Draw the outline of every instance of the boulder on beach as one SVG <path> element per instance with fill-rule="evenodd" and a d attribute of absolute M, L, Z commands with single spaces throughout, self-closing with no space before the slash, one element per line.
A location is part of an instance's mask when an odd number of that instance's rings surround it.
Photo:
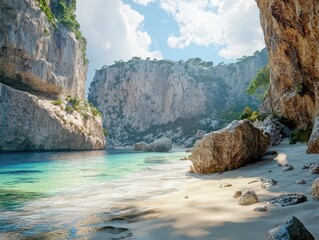
<path fill-rule="evenodd" d="M 315 239 L 311 233 L 306 229 L 304 225 L 300 220 L 293 216 L 288 218 L 279 226 L 267 232 L 266 236 L 262 239 L 265 240 L 313 240 Z"/>
<path fill-rule="evenodd" d="M 133 146 L 133 150 L 136 151 L 142 151 L 143 149 L 146 145 L 146 143 L 144 142 L 137 142 L 139 143 L 135 143 Z"/>
<path fill-rule="evenodd" d="M 243 192 L 242 195 L 239 200 L 238 204 L 241 205 L 250 205 L 258 202 L 259 201 L 257 196 L 255 192 L 250 190 L 247 190 Z"/>
<path fill-rule="evenodd" d="M 155 142 L 148 144 L 145 145 L 142 150 L 146 152 L 167 152 L 171 150 L 172 148 L 172 143 L 171 139 L 167 138 L 162 138 L 160 139 L 155 141 Z"/>
<path fill-rule="evenodd" d="M 190 158 L 194 166 L 196 173 L 208 174 L 212 173 L 225 171 L 239 168 L 249 163 L 255 162 L 263 156 L 267 151 L 270 145 L 270 140 L 268 136 L 259 129 L 253 126 L 249 120 L 236 121 L 231 122 L 226 128 L 205 135 L 202 140 L 196 142 L 192 151 L 192 154 Z"/>

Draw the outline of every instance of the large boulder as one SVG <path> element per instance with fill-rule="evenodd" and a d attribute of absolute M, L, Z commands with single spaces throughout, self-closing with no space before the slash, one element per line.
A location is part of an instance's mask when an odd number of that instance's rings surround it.
<path fill-rule="evenodd" d="M 304 225 L 300 220 L 293 216 L 288 218 L 279 226 L 267 232 L 266 236 L 262 239 L 265 240 L 313 240 L 315 239 L 311 233 L 306 229 Z"/>
<path fill-rule="evenodd" d="M 285 137 L 289 137 L 290 132 L 289 128 L 284 125 L 277 120 L 279 119 L 274 119 L 272 115 L 270 115 L 262 122 L 261 127 L 261 129 L 268 134 L 270 138 L 271 144 L 273 146 L 280 144 Z"/>
<path fill-rule="evenodd" d="M 225 171 L 235 169 L 243 166 L 249 163 L 254 162 L 261 158 L 268 150 L 270 143 L 269 137 L 259 129 L 254 127 L 249 120 L 243 120 L 239 121 L 234 121 L 225 128 L 205 135 L 202 140 L 196 142 L 190 158 L 192 160 L 194 167 L 196 173 L 208 174 L 212 173 Z"/>
<path fill-rule="evenodd" d="M 146 152 L 167 152 L 171 150 L 172 148 L 172 143 L 171 139 L 167 138 L 162 138 L 152 143 L 148 144 L 145 145 L 142 150 Z"/>

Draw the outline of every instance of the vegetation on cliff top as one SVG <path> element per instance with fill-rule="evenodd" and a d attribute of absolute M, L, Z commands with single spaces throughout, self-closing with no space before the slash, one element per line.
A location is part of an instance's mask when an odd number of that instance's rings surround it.
<path fill-rule="evenodd" d="M 75 15 L 76 7 L 76 0 L 59 0 L 51 1 L 50 7 L 46 0 L 37 0 L 39 4 L 40 9 L 45 13 L 50 23 L 56 28 L 56 23 L 60 23 L 66 28 L 71 31 L 75 34 L 77 40 L 81 42 L 83 56 L 85 64 L 88 64 L 88 60 L 86 56 L 86 49 L 87 41 L 83 36 L 80 30 L 80 25 L 77 20 Z"/>

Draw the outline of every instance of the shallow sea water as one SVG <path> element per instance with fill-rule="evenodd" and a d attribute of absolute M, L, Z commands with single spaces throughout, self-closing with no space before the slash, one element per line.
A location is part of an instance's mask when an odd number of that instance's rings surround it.
<path fill-rule="evenodd" d="M 0 239 L 131 239 L 134 233 L 130 232 L 128 228 L 118 227 L 123 223 L 127 223 L 139 221 L 143 218 L 149 218 L 156 217 L 156 212 L 149 209 L 136 209 L 134 203 L 149 198 L 176 191 L 190 178 L 186 173 L 189 163 L 180 161 L 180 158 L 189 155 L 183 151 L 166 153 L 140 153 L 124 150 L 109 150 L 105 151 L 79 152 L 16 153 L 0 154 Z"/>

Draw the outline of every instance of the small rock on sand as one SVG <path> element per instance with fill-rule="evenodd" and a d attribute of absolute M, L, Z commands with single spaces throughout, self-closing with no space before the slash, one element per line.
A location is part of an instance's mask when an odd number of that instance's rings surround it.
<path fill-rule="evenodd" d="M 254 211 L 263 212 L 267 212 L 268 211 L 268 207 L 266 206 L 262 206 L 264 207 L 257 207 L 252 210 Z"/>
<path fill-rule="evenodd" d="M 222 184 L 221 183 L 220 188 L 232 187 L 232 184 L 226 183 Z"/>
<path fill-rule="evenodd" d="M 311 190 L 312 195 L 314 199 L 319 200 L 319 178 L 315 179 L 312 185 Z"/>
<path fill-rule="evenodd" d="M 293 166 L 292 165 L 288 165 L 286 166 L 281 170 L 284 172 L 293 170 Z"/>
<path fill-rule="evenodd" d="M 242 191 L 236 191 L 234 195 L 233 196 L 234 200 L 235 199 L 242 196 Z"/>
<path fill-rule="evenodd" d="M 246 192 L 245 190 L 239 200 L 239 205 L 250 205 L 258 202 L 259 201 L 257 196 L 255 192 L 250 190 L 246 190 Z"/>
<path fill-rule="evenodd" d="M 295 182 L 298 184 L 306 184 L 306 181 L 302 179 L 299 179 Z"/>
<path fill-rule="evenodd" d="M 275 180 L 270 178 L 265 178 L 267 179 L 261 179 L 262 183 L 261 188 L 266 189 L 271 187 L 277 184 L 278 181 Z"/>
<path fill-rule="evenodd" d="M 249 181 L 248 184 L 251 184 L 259 182 L 259 180 L 251 180 L 253 181 Z"/>

